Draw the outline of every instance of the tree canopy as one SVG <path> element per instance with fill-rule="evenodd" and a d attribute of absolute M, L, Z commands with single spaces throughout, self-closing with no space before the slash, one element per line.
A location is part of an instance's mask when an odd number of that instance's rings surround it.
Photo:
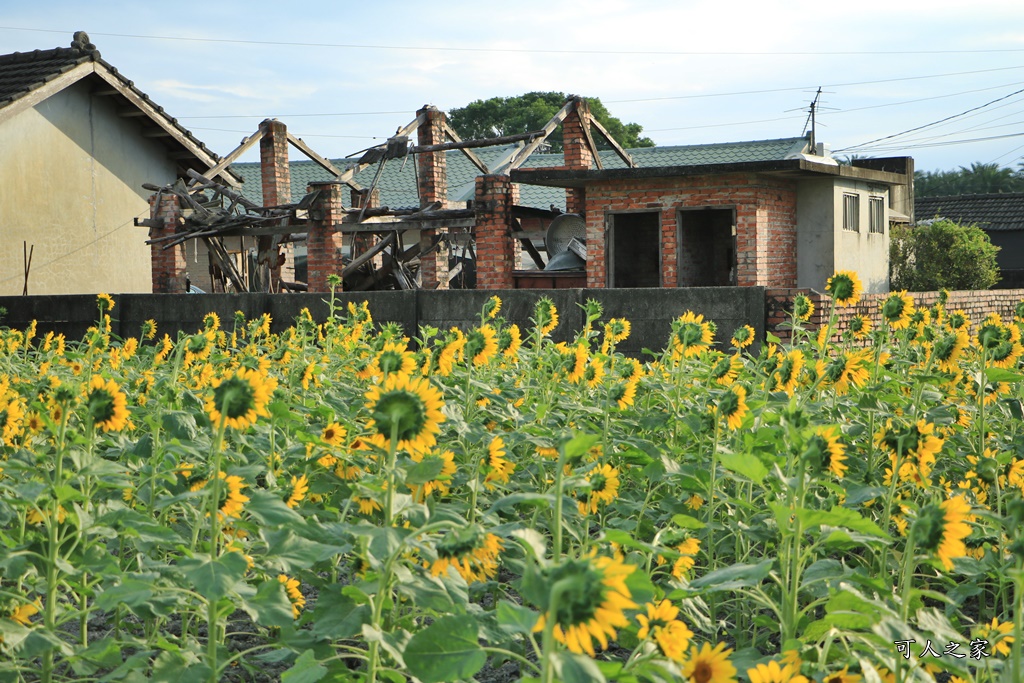
<path fill-rule="evenodd" d="M 893 290 L 922 291 L 935 291 L 941 289 L 961 290 L 988 289 L 1000 279 L 996 256 L 1000 248 L 991 244 L 989 237 L 982 229 L 972 224 L 963 225 L 947 219 L 941 219 L 911 227 L 893 227 L 891 231 L 890 250 L 890 285 Z"/>
<path fill-rule="evenodd" d="M 524 133 L 541 129 L 564 105 L 569 96 L 560 92 L 531 92 L 522 95 L 509 97 L 496 97 L 485 100 L 477 100 L 463 107 L 450 110 L 447 115 L 451 125 L 462 137 L 467 139 L 488 138 Z M 625 123 L 610 114 L 599 98 L 587 98 L 591 113 L 624 148 L 653 147 L 655 143 L 649 138 L 641 136 L 642 126 L 636 123 Z M 562 132 L 560 127 L 547 139 L 553 152 L 562 151 Z M 606 144 L 601 136 L 595 135 L 595 141 L 599 148 Z"/>
<path fill-rule="evenodd" d="M 963 166 L 955 170 L 927 172 L 918 171 L 915 175 L 915 196 L 922 197 L 945 196 L 967 194 L 988 194 L 1006 192 L 1024 192 L 1024 164 L 1020 165 L 1016 171 L 1007 167 L 1003 167 L 996 163 L 988 163 L 974 162 L 969 168 Z"/>

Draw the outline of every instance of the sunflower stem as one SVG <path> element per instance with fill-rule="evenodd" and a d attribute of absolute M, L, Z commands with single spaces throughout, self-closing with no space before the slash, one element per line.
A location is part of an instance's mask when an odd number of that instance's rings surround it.
<path fill-rule="evenodd" d="M 208 504 L 208 514 L 210 518 L 210 556 L 212 561 L 218 557 L 220 526 L 219 511 L 222 456 L 221 446 L 226 428 L 228 407 L 226 399 L 221 409 L 221 417 L 218 423 L 216 435 L 211 445 L 211 460 L 213 464 L 211 478 L 212 491 Z M 207 663 L 210 669 L 210 682 L 215 683 L 218 679 L 218 672 L 219 618 L 217 600 L 207 599 Z"/>
<path fill-rule="evenodd" d="M 557 564 L 561 561 L 562 543 L 562 538 L 563 486 L 565 460 L 564 443 L 559 449 L 559 453 L 556 467 L 554 488 L 555 494 L 555 500 L 552 523 L 553 545 L 552 554 L 553 562 Z"/>

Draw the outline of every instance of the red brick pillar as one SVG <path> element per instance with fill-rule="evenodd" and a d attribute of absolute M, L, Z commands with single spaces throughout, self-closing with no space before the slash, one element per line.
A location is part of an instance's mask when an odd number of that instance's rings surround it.
<path fill-rule="evenodd" d="M 477 289 L 509 289 L 513 287 L 512 274 L 514 263 L 510 226 L 512 201 L 511 182 L 507 175 L 480 175 L 476 179 L 475 201 L 476 217 L 474 232 L 476 257 Z"/>
<path fill-rule="evenodd" d="M 287 129 L 284 123 L 277 120 L 266 119 L 259 125 L 262 136 L 260 142 L 260 153 L 263 205 L 272 206 L 290 203 L 291 199 L 290 171 L 288 157 Z M 283 261 L 275 236 L 261 236 L 257 238 L 258 252 L 268 260 L 271 282 L 271 291 L 277 291 L 276 283 L 280 281 L 282 265 L 289 272 L 294 273 L 294 247 L 290 244 L 286 247 Z"/>
<path fill-rule="evenodd" d="M 328 181 L 311 183 L 310 192 L 319 190 L 320 194 L 310 209 L 310 219 L 307 234 L 307 280 L 309 292 L 329 292 L 328 277 L 333 274 L 340 277 L 343 269 L 342 256 L 342 233 L 338 230 L 344 215 L 342 201 L 342 183 Z"/>
<path fill-rule="evenodd" d="M 447 199 L 446 151 L 416 154 L 420 207 L 424 207 L 436 202 L 441 202 L 441 209 L 448 208 Z M 446 248 L 439 246 L 435 251 L 420 257 L 420 281 L 422 289 L 448 289 L 448 254 Z M 426 106 L 417 112 L 417 116 L 426 116 L 426 121 L 417 128 L 417 145 L 422 146 L 445 143 L 444 123 L 446 114 L 432 106 Z M 447 230 L 443 228 L 436 230 L 422 230 L 420 234 L 420 246 L 421 252 L 427 251 L 431 246 L 437 233 L 443 233 Z"/>
<path fill-rule="evenodd" d="M 589 126 L 589 107 L 585 100 L 579 99 L 577 103 L 577 107 L 570 112 L 562 123 L 563 139 L 563 151 L 565 166 L 570 170 L 589 170 L 593 163 L 593 155 L 587 143 L 585 132 L 585 126 Z M 566 188 L 566 213 L 575 213 L 583 215 L 585 211 L 585 188 Z"/>
<path fill-rule="evenodd" d="M 186 293 L 186 274 L 187 262 L 184 243 L 165 249 L 166 241 L 151 244 L 152 288 L 153 293 Z M 162 226 L 150 228 L 150 239 L 176 234 L 180 219 L 180 204 L 177 196 L 165 194 L 161 195 L 152 195 L 149 199 L 151 220 Z"/>

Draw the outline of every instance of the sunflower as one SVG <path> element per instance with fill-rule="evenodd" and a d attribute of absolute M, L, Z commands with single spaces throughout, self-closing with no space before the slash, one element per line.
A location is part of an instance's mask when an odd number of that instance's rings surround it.
<path fill-rule="evenodd" d="M 743 419 L 749 410 L 745 401 L 746 395 L 746 389 L 741 385 L 732 385 L 727 390 L 723 391 L 713 411 L 720 417 L 724 418 L 729 429 L 736 430 L 741 426 Z"/>
<path fill-rule="evenodd" d="M 581 492 L 578 506 L 581 516 L 589 513 L 596 514 L 601 506 L 610 504 L 617 497 L 619 486 L 619 470 L 607 464 L 602 464 L 585 476 L 585 480 L 589 485 L 589 490 Z"/>
<path fill-rule="evenodd" d="M 614 401 L 620 410 L 624 410 L 634 404 L 637 385 L 637 381 L 625 381 L 618 382 L 611 387 L 609 395 L 611 401 Z"/>
<path fill-rule="evenodd" d="M 555 609 L 542 605 L 544 610 L 534 627 L 534 632 L 544 631 L 549 618 L 553 621 L 552 630 L 554 637 L 572 652 L 579 654 L 586 653 L 593 657 L 596 653 L 593 641 L 597 640 L 602 650 L 607 647 L 610 639 L 616 638 L 616 628 L 627 628 L 629 623 L 623 611 L 637 608 L 625 580 L 636 568 L 612 557 L 598 557 L 592 552 L 583 558 L 566 560 L 553 567 L 542 570 L 552 585 L 560 582 L 567 587 Z"/>
<path fill-rule="evenodd" d="M 216 312 L 208 312 L 204 317 L 202 322 L 204 331 L 215 331 L 220 329 L 221 325 L 221 321 Z"/>
<path fill-rule="evenodd" d="M 710 323 L 705 321 L 703 315 L 695 314 L 691 311 L 686 311 L 682 316 L 673 322 L 671 343 L 673 350 L 673 357 L 678 358 L 695 356 L 708 347 L 713 341 L 714 334 Z"/>
<path fill-rule="evenodd" d="M 20 625 L 28 627 L 32 625 L 30 618 L 40 612 L 40 604 L 38 600 L 35 602 L 31 602 L 23 604 L 12 609 L 9 614 L 9 618 Z"/>
<path fill-rule="evenodd" d="M 681 555 L 675 561 L 671 572 L 673 577 L 681 581 L 695 564 L 697 554 L 700 548 L 700 540 L 695 538 L 689 538 L 676 545 L 675 550 Z"/>
<path fill-rule="evenodd" d="M 958 367 L 958 362 L 969 343 L 969 339 L 967 331 L 963 329 L 958 329 L 946 333 L 939 337 L 933 342 L 930 353 L 931 360 L 944 372 L 955 373 Z"/>
<path fill-rule="evenodd" d="M 16 398 L 12 398 L 4 402 L 0 400 L 0 445 L 9 446 L 13 446 L 15 439 L 21 435 L 22 431 L 22 424 L 24 417 L 24 412 Z"/>
<path fill-rule="evenodd" d="M 372 416 L 367 426 L 371 434 L 370 441 L 381 448 L 387 448 L 393 432 L 397 437 L 396 448 L 411 452 L 425 452 L 433 446 L 440 429 L 439 424 L 446 419 L 442 412 L 444 402 L 440 391 L 431 385 L 427 378 L 398 374 L 389 374 L 381 384 L 374 385 L 365 395 L 367 401 L 365 405 Z"/>
<path fill-rule="evenodd" d="M 464 350 L 467 342 L 466 338 L 461 331 L 453 327 L 451 331 L 453 335 L 452 339 L 444 346 L 438 356 L 438 371 L 441 376 L 446 377 L 451 374 L 455 363 L 464 359 Z"/>
<path fill-rule="evenodd" d="M 226 484 L 226 488 L 222 490 L 219 510 L 222 518 L 239 518 L 244 508 L 245 503 L 251 500 L 241 492 L 246 486 L 241 476 L 235 475 L 228 475 L 222 471 L 219 474 L 219 478 Z"/>
<path fill-rule="evenodd" d="M 605 338 L 608 344 L 613 345 L 617 344 L 628 338 L 631 332 L 631 324 L 629 320 L 622 318 L 612 318 L 604 327 L 604 332 Z"/>
<path fill-rule="evenodd" d="M 822 683 L 861 683 L 862 677 L 858 674 L 852 673 L 848 673 L 848 666 L 844 666 L 842 670 L 827 675 L 822 679 Z"/>
<path fill-rule="evenodd" d="M 758 664 L 755 668 L 748 669 L 747 673 L 750 683 L 809 683 L 808 679 L 804 676 L 798 673 L 799 669 L 791 665 L 781 665 L 775 661 L 771 661 L 766 664 Z"/>
<path fill-rule="evenodd" d="M 483 325 L 473 330 L 467 336 L 465 350 L 466 355 L 471 358 L 473 364 L 478 367 L 486 365 L 497 355 L 499 348 L 497 331 L 490 325 Z"/>
<path fill-rule="evenodd" d="M 814 305 L 811 299 L 804 294 L 798 294 L 793 301 L 793 313 L 796 319 L 805 322 L 809 321 L 814 312 Z"/>
<path fill-rule="evenodd" d="M 734 382 L 743 366 L 739 353 L 728 356 L 723 354 L 711 369 L 710 376 L 717 384 L 728 386 Z"/>
<path fill-rule="evenodd" d="M 859 302 L 862 291 L 862 285 L 856 273 L 852 271 L 837 271 L 834 275 L 827 280 L 825 289 L 838 306 L 851 306 L 855 305 Z"/>
<path fill-rule="evenodd" d="M 619 357 L 614 360 L 614 369 L 617 376 L 626 381 L 635 381 L 640 379 L 644 374 L 644 370 L 642 364 L 635 359 L 627 357 Z"/>
<path fill-rule="evenodd" d="M 466 582 L 485 581 L 495 576 L 498 568 L 498 561 L 503 544 L 499 537 L 491 533 L 486 533 L 479 527 L 474 525 L 448 533 L 437 544 L 435 548 L 437 559 L 424 565 L 430 569 L 432 576 L 439 576 L 447 574 L 449 568 L 453 568 Z"/>
<path fill-rule="evenodd" d="M 86 394 L 87 411 L 94 425 L 105 432 L 122 430 L 128 423 L 129 413 L 125 394 L 121 392 L 118 384 L 112 380 L 105 381 L 100 375 L 94 375 L 91 379 Z"/>
<path fill-rule="evenodd" d="M 807 441 L 802 457 L 811 467 L 813 472 L 830 471 L 839 479 L 843 479 L 847 467 L 844 463 L 845 459 L 845 447 L 840 441 L 840 428 L 835 425 L 816 427 L 813 434 Z"/>
<path fill-rule="evenodd" d="M 507 485 L 511 474 L 515 468 L 515 464 L 505 460 L 506 451 L 503 439 L 499 436 L 491 440 L 488 449 L 488 457 L 485 463 L 487 472 L 483 483 L 486 490 L 494 490 L 496 481 Z"/>
<path fill-rule="evenodd" d="M 638 632 L 637 637 L 641 640 L 651 637 L 655 642 L 662 654 L 673 661 L 681 661 L 689 644 L 693 634 L 682 621 L 678 619 L 679 609 L 673 605 L 669 600 L 665 599 L 656 605 L 652 603 L 646 603 L 646 614 L 639 614 L 636 618 L 641 627 Z"/>
<path fill-rule="evenodd" d="M 213 425 L 224 424 L 234 429 L 242 430 L 255 423 L 258 416 L 269 416 L 267 409 L 270 397 L 276 386 L 276 380 L 271 379 L 254 370 L 246 368 L 239 368 L 233 374 L 212 380 L 210 384 L 213 390 L 205 399 L 205 408 Z"/>
<path fill-rule="evenodd" d="M 292 607 L 293 618 L 297 620 L 306 603 L 305 598 L 299 589 L 300 584 L 299 579 L 291 578 L 284 574 L 280 574 L 277 579 L 285 588 L 288 597 Z"/>
<path fill-rule="evenodd" d="M 600 385 L 605 374 L 604 365 L 604 361 L 599 357 L 594 357 L 589 362 L 583 372 L 582 382 L 592 389 Z"/>
<path fill-rule="evenodd" d="M 534 311 L 534 322 L 536 326 L 540 328 L 541 335 L 545 336 L 551 333 L 559 324 L 559 318 L 556 306 L 548 297 L 543 297 L 537 301 Z"/>
<path fill-rule="evenodd" d="M 729 659 L 732 649 L 726 647 L 725 643 L 718 643 L 713 649 L 708 643 L 704 643 L 699 650 L 695 644 L 691 646 L 689 655 L 682 668 L 683 680 L 687 683 L 736 683 L 736 669 Z"/>
<path fill-rule="evenodd" d="M 285 504 L 290 508 L 296 508 L 305 497 L 309 488 L 308 477 L 304 474 L 298 477 L 294 476 L 291 477 L 291 492 Z"/>
<path fill-rule="evenodd" d="M 784 391 L 792 398 L 805 363 L 805 357 L 800 349 L 794 349 L 784 354 L 778 353 L 780 360 L 774 374 L 774 386 L 773 391 Z"/>
<path fill-rule="evenodd" d="M 101 313 L 110 311 L 115 307 L 115 302 L 109 294 L 103 293 L 97 294 L 97 304 L 101 312 Z"/>
<path fill-rule="evenodd" d="M 755 339 L 755 330 L 749 325 L 745 325 L 736 329 L 730 341 L 733 347 L 737 349 L 743 349 L 752 345 Z"/>
<path fill-rule="evenodd" d="M 849 321 L 849 330 L 855 339 L 865 339 L 872 329 L 872 322 L 870 318 L 857 314 Z"/>
<path fill-rule="evenodd" d="M 988 358 L 991 364 L 996 367 L 1004 369 L 1010 369 L 1016 367 L 1024 351 L 1024 347 L 1019 342 L 1012 339 L 1011 338 L 994 347 L 990 352 Z M 1017 330 L 1016 326 L 1012 326 L 1011 329 Z"/>
<path fill-rule="evenodd" d="M 372 375 L 382 374 L 386 376 L 394 373 L 405 374 L 412 374 L 417 367 L 415 354 L 407 350 L 404 342 L 387 341 L 384 345 L 371 364 L 373 368 Z"/>
<path fill-rule="evenodd" d="M 879 305 L 882 319 L 887 324 L 894 330 L 899 330 L 908 328 L 911 322 L 911 317 L 915 309 L 913 300 L 904 289 L 887 295 Z"/>
<path fill-rule="evenodd" d="M 412 491 L 414 499 L 418 502 L 423 502 L 425 498 L 429 496 L 436 491 L 443 495 L 448 495 L 450 478 L 456 471 L 456 466 L 454 462 L 454 453 L 449 450 L 438 453 L 425 454 L 419 453 L 411 455 L 412 460 L 418 463 L 426 460 L 440 463 L 440 468 L 434 479 L 426 482 L 421 485 L 407 484 Z"/>
<path fill-rule="evenodd" d="M 1004 622 L 1000 623 L 997 618 L 993 617 L 992 621 L 986 624 L 982 622 L 972 635 L 976 639 L 980 639 L 988 642 L 995 652 L 1005 657 L 1009 656 L 1011 652 L 1011 646 L 1016 641 L 1012 634 L 1014 627 L 1014 622 Z"/>
<path fill-rule="evenodd" d="M 502 300 L 496 295 L 492 295 L 485 303 L 483 309 L 483 314 L 486 319 L 493 320 L 499 313 L 502 307 Z"/>
<path fill-rule="evenodd" d="M 154 355 L 154 364 L 159 364 L 163 362 L 174 347 L 174 343 L 167 333 L 163 336 Z"/>
<path fill-rule="evenodd" d="M 849 391 L 851 384 L 861 388 L 869 378 L 868 366 L 870 359 L 870 352 L 866 351 L 852 352 L 848 351 L 838 355 L 825 366 L 825 379 L 833 385 L 838 395 L 845 395 Z"/>
<path fill-rule="evenodd" d="M 953 569 L 953 559 L 967 555 L 967 549 L 964 540 L 971 532 L 968 522 L 971 510 L 970 505 L 963 496 L 959 495 L 948 499 L 937 505 L 931 504 L 922 508 L 912 528 L 912 533 L 919 548 L 928 553 L 934 552 L 947 571 Z"/>
<path fill-rule="evenodd" d="M 514 324 L 502 329 L 499 335 L 498 343 L 499 345 L 498 350 L 505 358 L 514 359 L 516 358 L 522 343 L 521 334 L 518 325 Z"/>

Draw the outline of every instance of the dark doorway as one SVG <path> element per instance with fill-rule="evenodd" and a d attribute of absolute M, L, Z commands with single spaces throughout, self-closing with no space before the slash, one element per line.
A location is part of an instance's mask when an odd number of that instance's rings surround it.
<path fill-rule="evenodd" d="M 609 255 L 610 287 L 620 288 L 661 287 L 661 265 L 660 212 L 639 212 L 610 214 L 609 219 L 611 228 L 609 241 L 610 251 Z"/>
<path fill-rule="evenodd" d="M 679 211 L 678 273 L 680 286 L 731 286 L 736 284 L 736 242 L 735 209 L 690 209 Z"/>

